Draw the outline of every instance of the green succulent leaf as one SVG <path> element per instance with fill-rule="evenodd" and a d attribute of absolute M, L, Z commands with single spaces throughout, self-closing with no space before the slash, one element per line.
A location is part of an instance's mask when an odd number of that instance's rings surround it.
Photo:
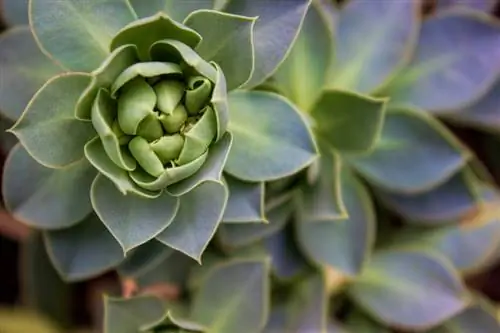
<path fill-rule="evenodd" d="M 283 229 L 286 224 L 292 215 L 293 209 L 290 199 L 270 208 L 266 208 L 266 216 L 269 223 L 250 223 L 240 224 L 226 223 L 220 226 L 218 236 L 222 246 L 227 249 L 235 249 L 250 245 Z"/>
<path fill-rule="evenodd" d="M 31 0 L 29 9 L 30 17 L 30 24 L 37 40 L 44 51 L 51 56 L 67 70 L 89 72 L 100 66 L 109 53 L 109 46 L 114 35 L 123 27 L 137 18 L 137 17 L 127 0 L 102 0 L 97 3 L 78 0 L 57 1 L 49 0 Z"/>
<path fill-rule="evenodd" d="M 458 170 L 462 168 L 470 157 L 469 152 L 459 142 L 451 132 L 435 119 L 421 112 L 411 109 L 399 108 L 397 109 L 389 109 L 386 115 L 385 123 L 381 137 L 372 153 L 366 156 L 350 156 L 348 160 L 359 172 L 375 185 L 393 192 L 408 193 L 422 192 L 442 184 L 451 178 Z"/>
<path fill-rule="evenodd" d="M 2 13 L 1 15 L 5 22 L 10 26 L 24 25 L 28 25 L 29 23 L 28 10 L 28 6 L 29 0 L 2 0 Z"/>
<path fill-rule="evenodd" d="M 351 332 L 360 333 L 391 333 L 390 329 L 382 326 L 368 317 L 364 315 L 360 311 L 354 310 L 356 311 L 350 313 L 346 320 L 347 321 L 346 326 Z"/>
<path fill-rule="evenodd" d="M 404 217 L 410 223 L 424 224 L 433 226 L 459 219 L 471 212 L 479 205 L 479 199 L 477 193 L 478 182 L 476 178 L 470 170 L 464 170 L 451 178 L 445 183 L 429 191 L 416 194 L 401 194 L 393 193 L 380 189 L 377 190 L 377 195 L 384 203 Z"/>
<path fill-rule="evenodd" d="M 163 243 L 187 255 L 200 262 L 201 256 L 209 242 L 212 238 L 220 222 L 228 200 L 228 191 L 224 184 L 212 181 L 208 181 L 203 183 L 181 197 L 180 198 L 180 207 L 171 225 L 157 236 L 157 239 Z"/>
<path fill-rule="evenodd" d="M 311 164 L 317 156 L 317 150 L 311 133 L 305 121 L 293 105 L 284 98 L 273 93 L 253 91 L 240 91 L 229 94 L 228 100 L 231 112 L 229 128 L 234 137 L 233 146 L 230 152 L 225 171 L 234 176 L 243 180 L 256 182 L 274 180 L 294 174 Z"/>
<path fill-rule="evenodd" d="M 156 241 L 164 249 L 170 250 L 165 255 L 165 251 L 161 258 L 156 258 L 147 265 L 143 267 L 132 276 L 134 278 L 140 288 L 145 288 L 160 284 L 171 284 L 180 288 L 184 288 L 186 286 L 192 270 L 198 267 L 205 267 L 206 263 L 200 266 L 189 257 L 182 253 L 168 247 L 161 243 Z M 143 246 L 142 246 L 137 249 L 141 250 Z"/>
<path fill-rule="evenodd" d="M 335 60 L 330 80 L 330 86 L 337 88 L 367 93 L 371 92 L 393 76 L 400 67 L 406 65 L 415 43 L 419 27 L 419 20 L 420 3 L 412 1 L 374 1 L 352 0 L 340 12 L 336 26 Z"/>
<path fill-rule="evenodd" d="M 72 282 L 86 280 L 99 275 L 116 266 L 124 259 L 123 251 L 115 239 L 104 226 L 97 216 L 91 214 L 86 220 L 73 227 L 61 230 L 46 232 L 44 234 L 46 247 L 52 262 L 58 272 L 65 281 Z"/>
<path fill-rule="evenodd" d="M 436 3 L 436 11 L 445 10 L 456 7 L 468 8 L 477 10 L 487 12 L 491 11 L 496 4 L 496 0 L 441 0 Z"/>
<path fill-rule="evenodd" d="M 215 266 L 204 280 L 194 299 L 191 315 L 193 319 L 207 327 L 206 333 L 261 332 L 267 320 L 269 309 L 270 286 L 269 275 L 269 262 L 265 260 L 240 260 L 231 261 Z"/>
<path fill-rule="evenodd" d="M 377 99 L 349 92 L 334 90 L 328 90 L 323 92 L 316 104 L 312 107 L 311 114 L 315 122 L 316 129 L 320 136 L 330 145 L 334 148 L 344 152 L 367 152 L 374 148 L 382 130 L 384 119 L 386 101 L 382 99 Z"/>
<path fill-rule="evenodd" d="M 249 80 L 252 74 L 254 66 L 253 31 L 256 19 L 254 18 L 220 12 L 212 10 L 206 10 L 202 9 L 194 12 L 189 15 L 183 23 L 201 34 L 203 39 L 196 49 L 197 53 L 204 59 L 208 61 L 213 61 L 221 67 L 226 77 L 228 90 L 232 90 L 239 87 Z"/>
<path fill-rule="evenodd" d="M 219 141 L 226 132 L 229 120 L 229 114 L 227 98 L 227 93 L 226 80 L 221 68 L 217 64 L 212 62 L 212 64 L 217 70 L 215 84 L 212 94 L 211 104 L 215 112 L 217 124 L 217 132 L 216 141 Z"/>
<path fill-rule="evenodd" d="M 158 325 L 165 319 L 167 312 L 165 303 L 160 299 L 154 296 L 144 295 L 126 299 L 107 297 L 104 298 L 104 333 L 136 333 L 144 330 L 149 327 Z"/>
<path fill-rule="evenodd" d="M 126 170 L 122 169 L 115 164 L 106 153 L 103 144 L 98 136 L 87 143 L 84 149 L 87 160 L 102 174 L 112 181 L 123 195 L 131 193 L 150 198 L 155 198 L 161 195 L 161 191 L 150 191 L 140 187 L 131 180 Z"/>
<path fill-rule="evenodd" d="M 67 166 L 83 158 L 84 151 L 82 147 L 96 134 L 91 124 L 79 121 L 73 117 L 73 111 L 79 96 L 91 78 L 85 74 L 71 73 L 73 74 L 62 74 L 48 81 L 36 94 L 21 117 L 11 130 L 19 139 L 28 152 L 40 163 L 48 167 L 58 168 Z"/>
<path fill-rule="evenodd" d="M 76 118 L 82 120 L 90 120 L 91 116 L 91 111 L 99 90 L 100 88 L 108 89 L 115 81 L 123 71 L 133 65 L 138 61 L 137 50 L 135 46 L 131 45 L 125 45 L 113 51 L 99 67 L 92 72 L 92 80 L 80 97 L 76 105 L 75 114 Z"/>
<path fill-rule="evenodd" d="M 387 325 L 410 329 L 416 329 L 423 330 L 432 327 L 464 310 L 469 301 L 469 297 L 459 278 L 445 260 L 440 257 L 423 252 L 409 251 L 381 251 L 374 255 L 361 276 L 350 285 L 348 293 L 358 304 L 376 318 Z"/>
<path fill-rule="evenodd" d="M 490 18 L 478 12 L 459 10 L 449 10 L 441 13 L 423 22 L 417 46 L 410 65 L 384 92 L 390 95 L 393 104 L 417 107 L 432 112 L 441 112 L 466 107 L 482 97 L 498 78 L 500 71 L 500 67 L 491 61 L 500 55 L 500 26 Z M 460 44 L 452 42 L 460 39 Z M 470 66 L 471 62 L 478 66 Z M 479 40 L 476 36 L 483 36 Z"/>
<path fill-rule="evenodd" d="M 177 213 L 179 206 L 179 199 L 175 197 L 171 196 L 167 193 L 163 193 L 157 198 L 152 199 L 139 196 L 133 194 L 123 195 L 109 179 L 99 174 L 92 185 L 91 194 L 92 204 L 97 214 L 104 224 L 110 231 L 122 247 L 125 253 L 138 246 L 143 244 L 152 239 L 170 225 Z"/>
<path fill-rule="evenodd" d="M 333 54 L 333 38 L 323 15 L 317 3 L 313 3 L 308 10 L 304 22 L 297 39 L 292 48 L 289 54 L 273 76 L 273 83 L 281 92 L 298 106 L 303 111 L 308 112 L 320 94 L 326 83 L 327 75 Z"/>
<path fill-rule="evenodd" d="M 337 271 L 346 277 L 355 277 L 360 273 L 371 254 L 375 239 L 375 217 L 374 208 L 366 189 L 355 177 L 351 171 L 345 168 L 341 171 L 341 191 L 348 217 L 340 220 L 336 218 L 329 220 L 322 220 L 318 221 L 312 220 L 315 216 L 308 216 L 299 208 L 296 224 L 297 238 L 300 247 L 309 259 L 315 263 Z"/>
<path fill-rule="evenodd" d="M 117 267 L 117 271 L 121 278 L 133 278 L 135 279 L 164 262 L 168 258 L 172 255 L 175 251 L 155 239 L 153 239 L 130 251 L 123 262 Z"/>
<path fill-rule="evenodd" d="M 8 82 L 8 84 L 0 84 L 0 103 L 1 113 L 14 120 L 20 116 L 32 97 L 45 82 L 50 78 L 60 73 L 63 70 L 44 54 L 40 51 L 30 30 L 28 27 L 15 27 L 3 33 L 0 37 L 0 69 L 3 82 Z M 24 3 L 24 1 L 13 0 L 8 3 Z"/>
<path fill-rule="evenodd" d="M 281 0 L 265 1 L 243 0 L 230 0 L 225 7 L 224 11 L 235 14 L 250 17 L 258 17 L 254 30 L 253 41 L 255 52 L 255 62 L 253 74 L 250 80 L 246 83 L 245 88 L 252 88 L 262 83 L 273 74 L 286 57 L 290 49 L 293 45 L 301 28 L 306 13 L 310 4 L 310 0 Z"/>
<path fill-rule="evenodd" d="M 315 169 L 317 173 L 317 178 L 308 182 L 303 184 L 301 188 L 301 199 L 300 206 L 302 210 L 302 214 L 310 221 L 329 221 L 347 218 L 347 214 L 342 194 L 341 179 L 341 174 L 342 166 L 341 157 L 335 152 L 322 143 L 320 143 L 320 149 L 321 157 L 311 169 Z"/>
<path fill-rule="evenodd" d="M 91 184 L 96 175 L 96 170 L 84 159 L 64 169 L 49 169 L 36 162 L 21 145 L 17 145 L 12 149 L 4 167 L 3 194 L 5 206 L 15 218 L 33 227 L 43 229 L 57 229 L 66 228 L 76 224 L 85 218 L 92 210 L 88 193 Z"/>
<path fill-rule="evenodd" d="M 129 0 L 139 17 L 145 17 L 153 15 L 160 11 L 167 13 L 173 19 L 179 22 L 181 22 L 192 12 L 199 9 L 213 9 L 215 0 L 191 0 L 187 1 L 167 0 L 150 0 L 146 2 L 142 0 Z"/>
<path fill-rule="evenodd" d="M 236 178 L 227 175 L 225 178 L 228 188 L 230 194 L 223 218 L 223 223 L 246 223 L 251 222 L 262 223 L 266 223 L 267 221 L 264 210 L 264 192 L 265 190 L 264 183 L 252 183 L 241 181 Z"/>
<path fill-rule="evenodd" d="M 156 15 L 134 21 L 120 30 L 113 38 L 110 45 L 112 50 L 124 45 L 131 44 L 136 45 L 141 60 L 146 61 L 151 60 L 149 51 L 151 47 L 155 42 L 166 39 L 170 39 L 178 41 L 194 49 L 201 42 L 202 38 L 197 32 L 188 27 L 173 20 L 167 15 L 163 13 L 157 13 Z"/>

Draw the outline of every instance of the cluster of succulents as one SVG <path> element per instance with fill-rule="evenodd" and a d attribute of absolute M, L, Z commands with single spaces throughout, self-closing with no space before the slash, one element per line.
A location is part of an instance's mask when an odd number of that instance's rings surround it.
<path fill-rule="evenodd" d="M 500 257 L 500 193 L 490 173 L 495 161 L 484 161 L 447 126 L 468 126 L 496 134 L 500 129 L 500 24 L 487 11 L 493 7 L 491 1 L 455 4 L 439 0 L 434 13 L 423 15 L 423 1 L 374 1 L 350 0 L 340 5 L 330 0 L 205 0 L 187 1 L 99 0 L 32 0 L 24 2 L 5 1 L 7 13 L 24 8 L 0 39 L 0 110 L 15 122 L 9 131 L 18 138 L 3 169 L 3 203 L 15 218 L 40 231 L 33 238 L 32 248 L 46 247 L 49 260 L 61 277 L 72 283 L 115 269 L 123 282 L 133 282 L 135 292 L 105 297 L 104 331 L 112 333 L 159 332 L 370 333 L 403 331 L 489 333 L 500 332 L 499 308 L 478 291 L 468 287 L 465 279 L 495 264 Z M 175 287 L 175 298 L 150 292 L 156 284 Z"/>

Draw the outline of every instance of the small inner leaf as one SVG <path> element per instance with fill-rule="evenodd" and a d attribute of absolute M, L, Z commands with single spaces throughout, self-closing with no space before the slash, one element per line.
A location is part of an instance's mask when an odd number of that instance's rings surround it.
<path fill-rule="evenodd" d="M 210 98 L 212 91 L 212 84 L 209 80 L 205 78 L 200 76 L 190 77 L 188 80 L 188 89 L 186 90 L 185 105 L 189 115 L 193 116 L 197 115 L 202 108 L 206 105 Z"/>
<path fill-rule="evenodd" d="M 118 121 L 120 126 L 124 133 L 131 135 L 135 135 L 138 127 L 142 120 L 152 113 L 156 103 L 156 95 L 154 91 L 143 78 L 136 78 L 123 87 L 123 88 L 118 99 Z"/>
<path fill-rule="evenodd" d="M 129 142 L 128 146 L 130 151 L 132 155 L 137 161 L 140 166 L 149 174 L 156 177 L 160 176 L 164 170 L 163 164 L 145 139 L 141 137 L 137 136 Z"/>
<path fill-rule="evenodd" d="M 162 80 L 153 87 L 157 96 L 157 106 L 160 111 L 168 115 L 172 114 L 178 106 L 182 99 L 184 95 L 185 87 L 183 83 L 179 81 L 169 80 Z"/>

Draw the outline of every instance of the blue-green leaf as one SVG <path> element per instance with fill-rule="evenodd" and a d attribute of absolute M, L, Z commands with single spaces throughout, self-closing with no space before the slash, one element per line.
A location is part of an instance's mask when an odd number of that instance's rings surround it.
<path fill-rule="evenodd" d="M 326 332 L 328 316 L 327 293 L 324 277 L 317 275 L 306 279 L 299 284 L 291 297 L 289 324 L 289 329 L 287 332 L 299 333 L 318 332 Z"/>
<path fill-rule="evenodd" d="M 64 169 L 50 169 L 41 165 L 32 158 L 22 146 L 18 145 L 12 149 L 4 167 L 3 184 L 3 197 L 5 206 L 15 218 L 33 227 L 43 229 L 58 229 L 70 227 L 84 219 L 92 210 L 89 194 L 90 186 L 97 173 L 95 169 L 84 159 Z"/>
<path fill-rule="evenodd" d="M 43 0 L 30 0 L 30 24 L 35 35 L 43 50 L 50 55 L 67 70 L 89 72 L 97 68 L 104 60 L 110 52 L 110 44 L 113 37 L 119 30 L 137 18 L 137 17 L 127 0 L 101 0 L 97 2 L 86 0 L 67 0 L 63 1 Z"/>
<path fill-rule="evenodd" d="M 202 254 L 215 233 L 220 222 L 228 199 L 228 192 L 225 185 L 217 182 L 209 181 L 200 185 L 184 195 L 180 199 L 180 207 L 171 225 L 159 234 L 156 238 L 163 243 L 187 255 L 200 262 Z"/>
<path fill-rule="evenodd" d="M 125 253 L 138 246 L 143 244 L 157 236 L 161 232 L 168 227 L 175 217 L 179 207 L 179 199 L 164 192 L 157 198 L 146 198 L 131 194 L 123 195 L 110 180 L 100 174 L 92 185 L 91 194 L 92 204 L 97 214 L 105 225 L 120 244 Z"/>
<path fill-rule="evenodd" d="M 257 333 L 261 331 L 267 321 L 269 309 L 270 288 L 269 273 L 269 262 L 265 260 L 234 260 L 215 266 L 203 281 L 199 290 L 194 299 L 191 317 L 207 327 L 207 333 L 232 333 L 236 332 Z"/>
<path fill-rule="evenodd" d="M 207 61 L 213 61 L 220 66 L 226 78 L 228 91 L 239 87 L 249 80 L 254 68 L 253 29 L 257 18 L 253 18 L 210 10 L 199 10 L 190 14 L 183 23 L 200 33 L 203 39 L 196 49 L 198 54 Z"/>
<path fill-rule="evenodd" d="M 85 280 L 99 275 L 118 265 L 124 258 L 123 252 L 120 246 L 115 239 L 104 226 L 97 216 L 91 215 L 81 223 L 70 228 L 55 231 L 45 232 L 45 242 L 50 258 L 56 269 L 63 279 L 70 282 Z"/>
<path fill-rule="evenodd" d="M 292 104 L 282 97 L 273 93 L 254 91 L 239 91 L 229 94 L 229 105 L 231 114 L 229 128 L 234 137 L 233 146 L 230 152 L 225 171 L 238 178 L 249 181 L 267 181 L 282 178 L 296 173 L 311 164 L 317 156 L 315 143 L 306 122 Z"/>
<path fill-rule="evenodd" d="M 2 17 L 5 18 L 5 22 L 10 26 L 23 25 L 29 25 L 28 8 L 29 0 L 2 0 Z"/>
<path fill-rule="evenodd" d="M 175 252 L 175 250 L 171 249 L 155 239 L 149 241 L 135 249 L 131 250 L 127 255 L 125 259 L 117 269 L 118 274 L 123 278 L 136 278 L 141 275 L 157 266 L 163 262 Z"/>
<path fill-rule="evenodd" d="M 31 101 L 23 114 L 11 130 L 19 139 L 28 152 L 40 163 L 47 166 L 56 168 L 66 166 L 79 160 L 84 157 L 84 145 L 97 134 L 90 123 L 80 121 L 74 118 L 74 109 L 80 95 L 90 81 L 90 76 L 85 74 L 71 73 L 57 76 L 47 82 L 37 93 Z"/>
<path fill-rule="evenodd" d="M 450 265 L 439 257 L 424 252 L 406 251 L 381 251 L 374 255 L 359 278 L 350 285 L 348 293 L 359 305 L 373 316 L 387 325 L 408 329 L 424 330 L 434 326 L 456 315 L 466 307 L 469 301 L 469 297 L 461 281 Z"/>
<path fill-rule="evenodd" d="M 226 175 L 225 179 L 229 190 L 229 197 L 225 212 L 224 210 L 223 222 L 228 223 L 246 223 L 250 222 L 265 223 L 267 222 L 264 210 L 264 183 L 252 183 L 241 181 L 236 178 Z"/>
<path fill-rule="evenodd" d="M 498 319 L 498 315 L 494 313 L 494 309 L 482 304 L 474 304 L 456 316 L 446 322 L 438 328 L 429 331 L 429 333 L 454 333 L 499 332 L 500 330 L 500 323 Z"/>
<path fill-rule="evenodd" d="M 325 85 L 329 66 L 333 57 L 333 37 L 319 8 L 314 2 L 309 8 L 299 35 L 289 54 L 273 76 L 273 83 L 281 92 L 298 106 L 303 111 L 309 111 Z"/>
<path fill-rule="evenodd" d="M 390 329 L 382 326 L 371 319 L 358 310 L 355 310 L 349 314 L 346 320 L 346 326 L 351 332 L 356 333 L 391 333 Z"/>
<path fill-rule="evenodd" d="M 212 9 L 214 6 L 214 0 L 190 0 L 186 1 L 170 0 L 150 0 L 146 1 L 142 0 L 130 0 L 130 2 L 137 13 L 138 17 L 145 17 L 153 15 L 161 11 L 165 12 L 169 16 L 176 21 L 181 22 L 192 12 L 199 9 Z"/>
<path fill-rule="evenodd" d="M 482 11 L 487 12 L 491 11 L 495 6 L 498 2 L 495 0 L 436 0 L 436 11 L 442 10 L 446 10 L 451 7 L 455 7 L 468 8 Z"/>
<path fill-rule="evenodd" d="M 462 168 L 470 157 L 469 153 L 449 130 L 443 126 L 440 122 L 424 113 L 411 109 L 399 108 L 388 110 L 381 138 L 371 154 L 364 156 L 355 156 L 349 157 L 348 161 L 353 164 L 356 169 L 371 182 L 378 186 L 394 192 L 410 193 L 421 192 L 437 186 L 447 181 L 461 168 Z"/>
<path fill-rule="evenodd" d="M 244 86 L 248 88 L 254 87 L 268 79 L 284 60 L 295 41 L 299 32 L 311 0 L 280 0 L 266 1 L 244 0 L 230 0 L 224 9 L 228 12 L 249 17 L 258 17 L 255 27 L 253 40 L 255 51 L 255 66 L 251 80 Z"/>
<path fill-rule="evenodd" d="M 442 112 L 465 107 L 473 103 L 484 95 L 497 79 L 500 73 L 500 65 L 494 62 L 500 55 L 500 26 L 491 18 L 481 12 L 458 10 L 449 10 L 425 20 L 421 29 L 417 46 L 410 65 L 395 81 L 391 83 L 385 93 L 391 96 L 391 102 L 395 104 L 416 107 L 432 112 Z M 477 65 L 470 66 L 471 62 Z"/>
<path fill-rule="evenodd" d="M 0 108 L 2 113 L 15 121 L 22 113 L 33 96 L 44 83 L 50 78 L 60 73 L 63 70 L 44 54 L 39 49 L 31 32 L 28 27 L 15 27 L 3 33 L 0 37 L 0 69 L 3 82 L 8 82 L 8 84 L 0 84 Z M 25 2 L 17 0 L 8 1 L 11 2 Z"/>

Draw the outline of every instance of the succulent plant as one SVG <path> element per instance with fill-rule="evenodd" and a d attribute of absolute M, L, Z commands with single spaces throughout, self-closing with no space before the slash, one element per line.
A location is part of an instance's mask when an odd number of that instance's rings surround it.
<path fill-rule="evenodd" d="M 346 1 L 339 7 L 331 0 L 130 1 L 106 0 L 103 6 L 86 7 L 77 1 L 58 2 L 31 0 L 31 28 L 44 52 L 18 52 L 35 48 L 27 28 L 13 28 L 0 42 L 0 64 L 13 85 L 0 88 L 0 109 L 14 118 L 48 76 L 59 75 L 40 89 L 12 130 L 23 144 L 13 149 L 4 174 L 4 196 L 15 217 L 44 230 L 45 243 L 58 270 L 74 281 L 114 267 L 123 281 L 135 287 L 125 298 L 105 297 L 105 331 L 110 333 L 161 332 L 262 333 L 300 332 L 359 333 L 412 331 L 436 333 L 453 332 L 499 332 L 498 306 L 466 285 L 466 278 L 492 265 L 500 256 L 500 219 L 497 207 L 500 195 L 486 167 L 446 124 L 451 123 L 497 131 L 500 40 L 500 24 L 486 13 L 493 6 L 486 2 L 438 1 L 435 14 L 422 16 L 423 1 Z M 69 127 L 57 131 L 51 127 L 55 120 L 87 127 L 90 134 L 72 149 L 59 149 L 76 143 L 63 138 Z M 159 182 L 162 173 L 193 163 L 203 149 L 207 156 L 190 177 Z M 141 18 L 117 25 L 104 44 L 98 32 L 120 20 L 124 2 L 129 4 Z M 83 82 L 69 95 L 72 85 L 64 81 L 39 108 L 36 102 L 52 82 L 75 76 Z M 139 57 L 110 74 L 129 43 L 133 37 Z M 85 177 L 67 173 L 81 163 L 93 164 Z M 92 181 L 92 194 L 80 219 L 68 219 L 79 211 Z M 32 78 L 17 64 L 31 64 L 44 73 Z M 171 212 L 171 226 L 163 220 L 152 224 L 161 211 Z M 182 29 L 174 38 L 160 34 L 166 26 Z M 175 298 L 161 294 L 159 287 L 175 288 Z M 204 38 L 198 47 L 185 39 L 199 34 Z M 175 142 L 168 151 L 160 150 L 165 137 Z M 99 45 L 111 46 L 111 55 L 101 56 Z M 188 133 L 208 124 L 192 142 Z M 155 107 L 138 112 L 154 95 Z M 169 209 L 169 204 L 180 195 L 180 209 Z M 58 63 L 51 65 L 41 54 L 51 53 Z M 113 171 L 104 168 L 96 156 L 106 158 Z M 56 118 L 52 109 L 64 109 L 68 114 Z M 83 13 L 83 21 L 73 16 L 75 7 Z M 186 152 L 192 159 L 187 164 L 179 163 Z M 128 162 L 144 170 L 129 172 Z M 91 145 L 101 145 L 94 156 Z M 122 245 L 121 250 L 104 225 Z M 71 38 L 82 31 L 86 38 Z"/>

